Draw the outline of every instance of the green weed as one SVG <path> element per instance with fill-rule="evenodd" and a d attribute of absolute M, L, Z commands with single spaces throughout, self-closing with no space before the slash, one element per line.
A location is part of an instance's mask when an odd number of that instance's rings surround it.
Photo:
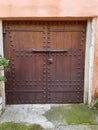
<path fill-rule="evenodd" d="M 39 125 L 35 124 L 27 126 L 27 125 L 21 123 L 8 122 L 0 124 L 0 130 L 42 130 L 42 127 Z"/>

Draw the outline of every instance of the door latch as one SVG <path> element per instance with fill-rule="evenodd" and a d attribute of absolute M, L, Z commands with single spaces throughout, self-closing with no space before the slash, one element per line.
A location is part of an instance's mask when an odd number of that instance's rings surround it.
<path fill-rule="evenodd" d="M 53 58 L 49 58 L 48 61 L 49 64 L 52 64 L 53 62 Z"/>

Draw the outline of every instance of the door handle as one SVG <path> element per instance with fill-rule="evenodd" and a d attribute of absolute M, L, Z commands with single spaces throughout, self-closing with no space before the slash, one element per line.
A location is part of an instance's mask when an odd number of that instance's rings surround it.
<path fill-rule="evenodd" d="M 53 58 L 49 58 L 48 61 L 49 64 L 52 64 L 53 62 Z"/>

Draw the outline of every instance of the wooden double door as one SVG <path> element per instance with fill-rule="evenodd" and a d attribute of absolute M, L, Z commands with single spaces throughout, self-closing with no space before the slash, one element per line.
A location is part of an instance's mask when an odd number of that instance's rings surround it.
<path fill-rule="evenodd" d="M 7 76 L 7 81 L 5 89 L 6 93 L 6 98 L 7 104 L 16 104 L 49 103 L 78 103 L 83 102 L 84 80 L 84 67 L 85 45 L 86 25 L 86 21 L 67 21 L 61 22 L 53 21 L 55 22 L 27 21 L 5 21 L 3 30 L 4 32 L 4 43 L 5 57 L 10 60 L 9 68 L 9 72 L 5 75 Z"/>

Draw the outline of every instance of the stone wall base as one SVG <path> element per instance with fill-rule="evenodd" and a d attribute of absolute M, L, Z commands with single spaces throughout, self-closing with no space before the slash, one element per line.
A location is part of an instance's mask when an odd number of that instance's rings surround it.
<path fill-rule="evenodd" d="M 2 98 L 0 95 L 0 116 L 2 113 L 3 109 L 3 105 L 2 102 L 3 104 Z"/>
<path fill-rule="evenodd" d="M 5 107 L 5 100 L 4 87 L 4 83 L 2 82 L 0 82 L 0 116 L 3 111 Z"/>

